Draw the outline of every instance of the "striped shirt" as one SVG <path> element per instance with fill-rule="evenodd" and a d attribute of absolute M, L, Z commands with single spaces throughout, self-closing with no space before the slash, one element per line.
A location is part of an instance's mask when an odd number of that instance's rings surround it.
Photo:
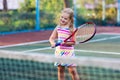
<path fill-rule="evenodd" d="M 55 51 L 55 55 L 56 57 L 60 56 L 64 57 L 62 56 L 67 57 L 74 57 L 75 56 L 74 51 L 74 47 L 73 46 L 69 46 L 59 45 L 61 46 L 57 46 Z M 71 35 L 71 31 L 70 31 L 69 27 L 65 27 L 63 28 L 59 26 L 57 27 L 58 39 L 57 43 L 58 41 L 58 43 L 63 41 L 68 37 Z M 60 65 L 65 66 L 74 66 L 74 64 L 69 64 L 59 63 L 55 63 L 56 66 Z M 67 40 L 70 41 L 70 40 L 71 39 Z"/>

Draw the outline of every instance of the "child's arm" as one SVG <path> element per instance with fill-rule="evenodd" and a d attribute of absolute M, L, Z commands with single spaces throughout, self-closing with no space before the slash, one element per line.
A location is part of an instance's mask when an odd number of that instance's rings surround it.
<path fill-rule="evenodd" d="M 55 28 L 51 35 L 49 39 L 49 41 L 51 45 L 51 47 L 54 47 L 56 43 L 55 44 L 55 39 L 56 39 L 58 34 L 57 33 L 57 29 Z"/>

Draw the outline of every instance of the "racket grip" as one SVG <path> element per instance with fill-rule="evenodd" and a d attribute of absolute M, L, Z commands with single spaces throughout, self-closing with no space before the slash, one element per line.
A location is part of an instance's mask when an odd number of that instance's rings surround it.
<path fill-rule="evenodd" d="M 51 48 L 54 48 L 58 46 L 62 44 L 60 43 L 56 43 L 54 47 Z"/>
<path fill-rule="evenodd" d="M 55 47 L 61 45 L 61 43 L 56 43 Z"/>

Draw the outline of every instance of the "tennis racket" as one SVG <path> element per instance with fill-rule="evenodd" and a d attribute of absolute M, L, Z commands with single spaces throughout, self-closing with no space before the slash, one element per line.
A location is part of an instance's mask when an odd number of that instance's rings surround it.
<path fill-rule="evenodd" d="M 94 23 L 92 22 L 86 22 L 86 23 L 82 25 L 75 29 L 73 33 L 67 38 L 63 41 L 66 42 L 72 37 L 75 35 L 76 35 L 76 39 L 77 43 L 84 43 L 88 41 L 93 38 L 96 32 L 96 27 Z M 61 43 L 56 43 L 55 47 L 61 45 Z"/>

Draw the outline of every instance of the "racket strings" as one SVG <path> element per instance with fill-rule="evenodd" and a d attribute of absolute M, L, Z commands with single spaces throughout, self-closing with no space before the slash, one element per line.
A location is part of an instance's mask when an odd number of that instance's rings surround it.
<path fill-rule="evenodd" d="M 77 41 L 79 42 L 83 42 L 87 40 L 91 37 L 92 37 L 93 33 L 94 35 L 95 29 L 95 28 L 93 24 L 87 24 L 83 26 L 79 28 L 78 27 L 77 36 Z"/>

